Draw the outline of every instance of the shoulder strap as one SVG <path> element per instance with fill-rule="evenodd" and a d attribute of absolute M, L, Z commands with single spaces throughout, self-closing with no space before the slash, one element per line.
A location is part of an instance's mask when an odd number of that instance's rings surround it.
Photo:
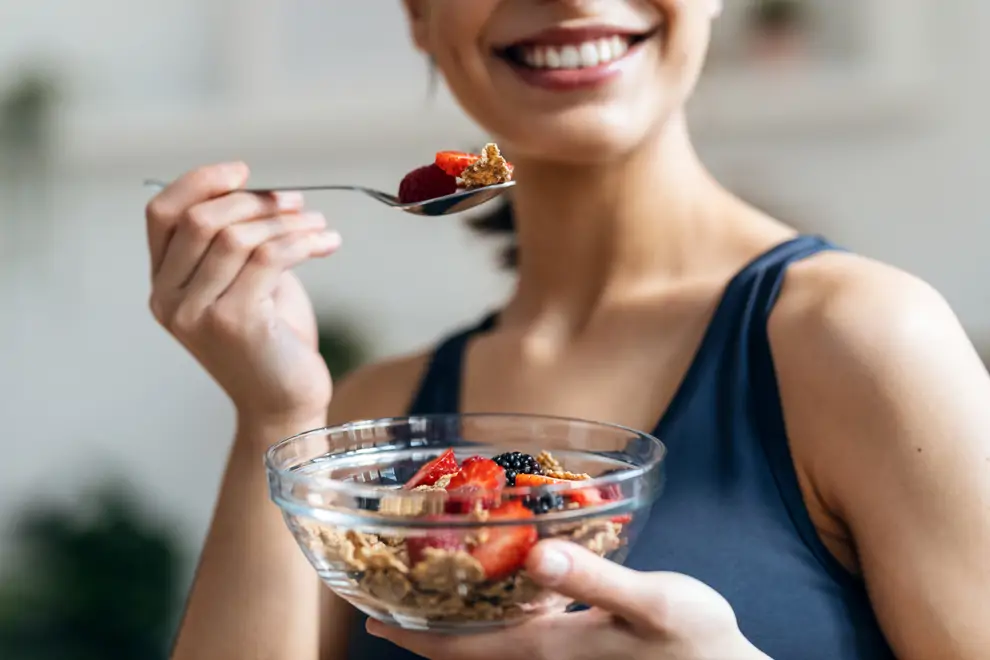
<path fill-rule="evenodd" d="M 738 272 L 726 286 L 699 347 L 685 376 L 656 430 L 663 438 L 703 388 L 707 386 L 715 379 L 729 392 L 749 392 L 751 346 L 755 334 L 766 336 L 766 324 L 783 282 L 787 267 L 792 263 L 822 251 L 837 248 L 820 237 L 802 235 L 775 246 L 756 257 Z M 743 403 L 744 393 L 728 397 L 733 404 Z M 734 412 L 725 410 L 727 416 Z"/>
<path fill-rule="evenodd" d="M 767 263 L 760 274 L 754 274 L 742 288 L 748 292 L 746 312 L 740 323 L 740 343 L 736 357 L 744 367 L 736 372 L 741 381 L 734 384 L 740 390 L 738 410 L 746 410 L 765 453 L 769 467 L 788 512 L 798 532 L 825 570 L 841 584 L 859 589 L 860 584 L 834 557 L 822 543 L 806 508 L 792 457 L 768 331 L 768 322 L 785 280 L 787 265 L 823 251 L 841 249 L 817 237 L 803 237 Z"/>
<path fill-rule="evenodd" d="M 469 341 L 477 334 L 487 332 L 495 326 L 497 319 L 497 313 L 493 313 L 483 319 L 481 323 L 459 331 L 443 340 L 436 348 L 410 407 L 408 414 L 412 416 L 436 414 L 452 414 L 460 411 L 460 398 L 464 356 Z"/>

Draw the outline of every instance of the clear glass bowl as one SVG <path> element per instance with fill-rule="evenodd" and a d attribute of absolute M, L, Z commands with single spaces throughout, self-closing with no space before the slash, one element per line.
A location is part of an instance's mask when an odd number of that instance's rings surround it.
<path fill-rule="evenodd" d="M 306 556 L 322 580 L 340 596 L 373 618 L 404 628 L 452 633 L 478 632 L 525 621 L 530 616 L 566 610 L 571 601 L 537 587 L 522 568 L 527 552 L 538 539 L 567 539 L 621 564 L 662 489 L 664 446 L 653 436 L 615 425 L 552 417 L 499 414 L 475 414 L 414 417 L 364 421 L 306 432 L 274 444 L 265 455 L 271 496 Z M 421 468 L 443 454 L 451 448 L 459 464 L 471 456 L 491 457 L 514 450 L 536 457 L 547 451 L 558 463 L 541 456 L 545 473 L 562 480 L 545 485 L 498 487 L 402 488 Z"/>

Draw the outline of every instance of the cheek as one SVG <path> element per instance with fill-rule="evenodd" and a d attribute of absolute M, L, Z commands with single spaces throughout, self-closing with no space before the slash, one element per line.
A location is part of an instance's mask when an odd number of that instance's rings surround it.
<path fill-rule="evenodd" d="M 474 0 L 431 0 L 431 12 L 428 18 L 429 47 L 430 55 L 450 86 L 456 86 L 466 77 L 471 77 L 471 71 L 477 68 L 479 57 L 479 47 L 484 22 L 478 12 L 470 10 Z"/>
<path fill-rule="evenodd" d="M 497 0 L 430 0 L 428 4 L 429 12 L 427 18 L 429 25 L 430 43 L 438 51 L 434 54 L 438 57 L 443 53 L 458 53 L 470 47 L 476 47 L 482 40 L 485 26 L 491 13 L 491 6 L 496 4 Z"/>

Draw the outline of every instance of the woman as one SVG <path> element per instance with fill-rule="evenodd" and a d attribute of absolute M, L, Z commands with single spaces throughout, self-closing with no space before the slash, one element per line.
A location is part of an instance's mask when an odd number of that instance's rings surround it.
<path fill-rule="evenodd" d="M 990 652 L 990 428 L 990 380 L 955 317 L 937 292 L 902 272 L 803 236 L 732 197 L 711 179 L 691 149 L 683 109 L 701 69 L 719 0 L 405 0 L 415 44 L 433 60 L 466 111 L 511 151 L 516 167 L 515 211 L 519 254 L 517 290 L 499 314 L 443 342 L 437 350 L 369 366 L 335 386 L 317 352 L 313 313 L 291 267 L 334 252 L 340 241 L 297 195 L 255 196 L 235 191 L 249 178 L 244 164 L 215 165 L 188 173 L 148 205 L 154 314 L 226 389 L 238 410 L 238 428 L 215 515 L 175 650 L 175 658 L 408 658 L 411 651 L 434 659 L 607 658 L 983 659 Z M 543 583 L 595 606 L 590 611 L 553 617 L 489 636 L 449 638 L 354 622 L 349 608 L 320 586 L 267 498 L 259 454 L 270 441 L 311 427 L 357 418 L 455 411 L 534 412 L 604 420 L 655 431 L 669 444 L 668 489 L 624 569 L 565 545 L 545 543 L 531 557 L 529 568 Z"/>

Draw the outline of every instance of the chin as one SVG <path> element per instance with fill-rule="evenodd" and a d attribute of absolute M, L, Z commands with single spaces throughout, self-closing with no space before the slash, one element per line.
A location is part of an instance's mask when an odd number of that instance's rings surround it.
<path fill-rule="evenodd" d="M 620 160 L 641 149 L 662 131 L 670 113 L 637 118 L 626 111 L 606 111 L 596 108 L 572 109 L 553 118 L 535 118 L 527 122 L 525 113 L 519 113 L 513 126 L 507 126 L 496 132 L 513 157 L 562 163 L 590 165 Z"/>

